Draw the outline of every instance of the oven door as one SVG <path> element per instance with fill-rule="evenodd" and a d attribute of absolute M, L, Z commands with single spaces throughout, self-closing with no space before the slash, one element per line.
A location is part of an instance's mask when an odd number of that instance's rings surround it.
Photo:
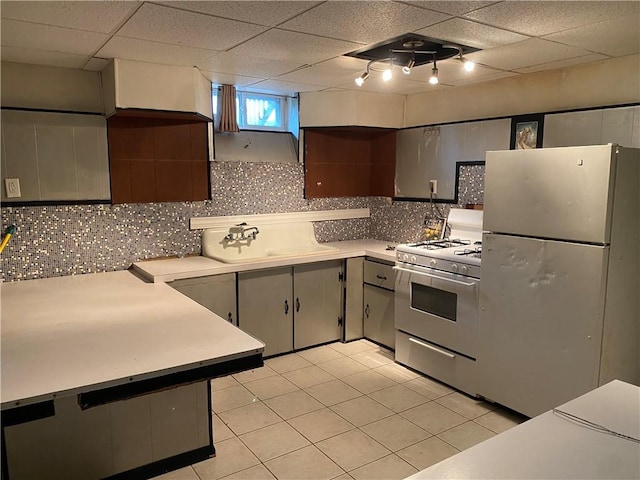
<path fill-rule="evenodd" d="M 449 273 L 423 267 L 412 266 L 408 269 L 396 265 L 395 304 L 395 325 L 397 329 L 416 336 L 470 358 L 476 359 L 478 322 L 479 316 L 479 279 Z"/>

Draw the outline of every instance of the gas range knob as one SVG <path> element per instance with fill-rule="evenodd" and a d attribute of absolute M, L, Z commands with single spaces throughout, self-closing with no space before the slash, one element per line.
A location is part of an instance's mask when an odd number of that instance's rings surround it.
<path fill-rule="evenodd" d="M 468 272 L 468 267 L 463 265 L 463 266 L 460 267 L 460 273 L 465 274 L 469 273 Z"/>
<path fill-rule="evenodd" d="M 408 262 L 409 258 L 409 255 L 405 253 L 403 254 L 402 255 L 402 260 L 406 262 Z"/>
<path fill-rule="evenodd" d="M 458 270 L 458 265 L 454 263 L 451 266 L 451 271 L 453 272 L 457 272 Z"/>
<path fill-rule="evenodd" d="M 410 260 L 411 262 L 415 264 L 417 260 L 416 256 L 415 255 L 411 255 Z"/>
<path fill-rule="evenodd" d="M 431 259 L 429 263 L 430 266 L 435 267 L 437 264 L 437 260 L 433 259 Z"/>

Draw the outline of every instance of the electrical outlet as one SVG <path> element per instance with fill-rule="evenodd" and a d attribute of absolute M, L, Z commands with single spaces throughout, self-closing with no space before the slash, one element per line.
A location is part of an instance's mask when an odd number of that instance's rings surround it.
<path fill-rule="evenodd" d="M 437 180 L 433 179 L 435 180 L 430 180 L 429 183 L 430 192 L 435 195 L 437 195 Z"/>
<path fill-rule="evenodd" d="M 6 178 L 5 181 L 6 194 L 7 198 L 17 198 L 21 197 L 20 184 L 18 178 Z"/>

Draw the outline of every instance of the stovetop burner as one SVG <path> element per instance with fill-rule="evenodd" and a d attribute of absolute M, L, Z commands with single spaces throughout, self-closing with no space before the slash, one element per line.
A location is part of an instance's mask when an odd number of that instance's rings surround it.
<path fill-rule="evenodd" d="M 437 240 L 417 242 L 417 243 L 408 244 L 409 247 L 414 247 L 423 248 L 429 250 L 435 250 L 445 248 L 465 246 L 471 245 L 471 240 L 451 239 L 443 239 L 441 240 Z"/>
<path fill-rule="evenodd" d="M 472 248 L 467 248 L 460 250 L 456 250 L 454 251 L 454 255 L 456 255 L 477 258 L 481 258 L 482 248 L 481 246 L 476 246 Z M 478 243 L 480 242 L 475 242 Z"/>

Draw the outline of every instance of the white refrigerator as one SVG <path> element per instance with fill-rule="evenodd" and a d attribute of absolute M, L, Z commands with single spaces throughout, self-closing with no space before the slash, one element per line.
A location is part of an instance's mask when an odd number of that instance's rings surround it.
<path fill-rule="evenodd" d="M 640 150 L 611 145 L 488 152 L 486 158 L 480 304 L 479 347 L 477 365 L 480 372 L 479 395 L 529 416 L 535 416 L 617 378 L 637 385 L 640 380 L 640 285 L 639 281 L 640 259 Z"/>

